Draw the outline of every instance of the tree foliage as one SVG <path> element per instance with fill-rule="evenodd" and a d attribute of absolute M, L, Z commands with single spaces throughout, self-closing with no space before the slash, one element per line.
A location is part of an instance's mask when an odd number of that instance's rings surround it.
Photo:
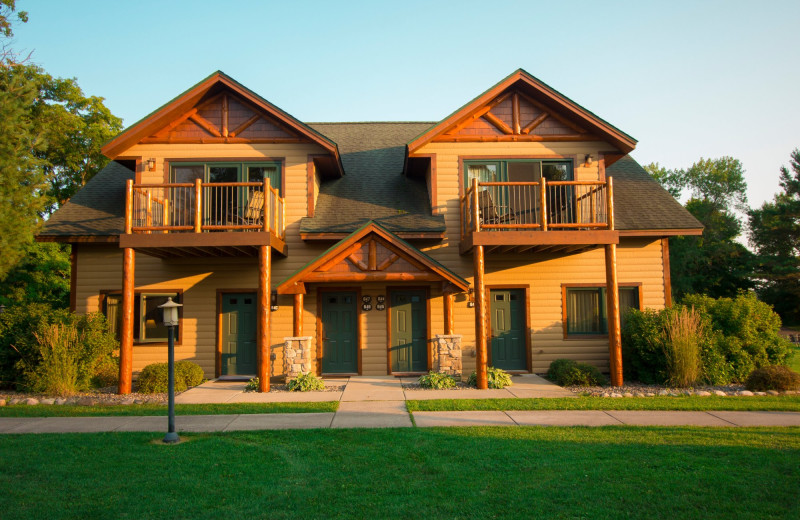
<path fill-rule="evenodd" d="M 800 149 L 795 149 L 791 155 L 790 168 L 782 167 L 780 173 L 780 186 L 782 191 L 776 194 L 771 202 L 765 202 L 760 208 L 749 211 L 750 241 L 759 257 L 758 276 L 761 283 L 758 289 L 760 297 L 765 301 L 772 304 L 785 321 L 800 324 Z"/>
<path fill-rule="evenodd" d="M 645 166 L 646 170 L 675 197 L 680 197 L 687 189 L 692 197 L 684 205 L 704 226 L 703 236 L 678 236 L 670 240 L 670 256 L 673 290 L 678 299 L 686 294 L 699 293 L 715 297 L 733 297 L 739 292 L 753 287 L 752 273 L 755 266 L 755 257 L 749 250 L 736 240 L 742 233 L 742 224 L 733 209 L 743 211 L 747 208 L 746 183 L 742 166 L 738 160 L 730 157 L 723 157 L 718 159 L 701 159 L 686 170 L 669 170 L 655 163 Z"/>
<path fill-rule="evenodd" d="M 70 246 L 65 244 L 32 242 L 27 248 L 24 255 L 0 282 L 0 304 L 9 307 L 15 305 L 29 305 L 33 303 L 44 303 L 55 309 L 64 309 L 69 306 L 70 284 Z"/>

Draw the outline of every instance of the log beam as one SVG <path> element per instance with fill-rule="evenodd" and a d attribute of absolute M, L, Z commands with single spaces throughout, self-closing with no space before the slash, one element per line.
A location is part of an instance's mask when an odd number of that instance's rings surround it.
<path fill-rule="evenodd" d="M 486 334 L 487 312 L 487 306 L 484 275 L 485 262 L 484 257 L 484 246 L 475 246 L 473 254 L 474 266 L 474 288 L 475 310 L 475 328 L 477 389 L 488 389 L 487 372 L 487 338 Z"/>
<path fill-rule="evenodd" d="M 135 253 L 133 248 L 124 248 L 123 253 L 122 312 L 120 339 L 120 367 L 118 390 L 119 395 L 129 394 L 132 390 L 132 372 L 133 340 L 135 284 L 134 276 L 135 270 Z"/>
<path fill-rule="evenodd" d="M 293 337 L 301 337 L 303 334 L 303 317 L 304 295 L 300 293 L 294 295 L 293 318 Z"/>
<path fill-rule="evenodd" d="M 609 357 L 611 381 L 612 386 L 620 387 L 623 383 L 623 376 L 621 342 L 620 319 L 619 292 L 617 273 L 616 244 L 607 244 L 605 248 L 607 314 L 609 337 Z"/>
<path fill-rule="evenodd" d="M 269 370 L 270 358 L 270 294 L 271 254 L 268 246 L 259 246 L 259 283 L 257 297 L 257 312 L 258 316 L 257 331 L 257 376 L 259 380 L 259 392 L 266 392 L 270 390 Z"/>

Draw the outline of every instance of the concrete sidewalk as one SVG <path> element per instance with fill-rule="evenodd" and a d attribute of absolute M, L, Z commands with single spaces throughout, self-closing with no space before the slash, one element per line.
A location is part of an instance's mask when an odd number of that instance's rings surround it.
<path fill-rule="evenodd" d="M 417 427 L 490 426 L 594 426 L 624 425 L 639 426 L 703 426 L 707 427 L 800 426 L 800 412 L 675 411 L 462 411 L 458 412 L 417 412 L 413 414 Z M 343 402 L 337 413 L 256 414 L 176 416 L 176 428 L 183 432 L 217 432 L 255 430 L 411 427 L 412 421 L 403 401 L 370 401 L 366 402 Z M 68 417 L 22 418 L 0 417 L 0 434 L 118 432 L 165 432 L 168 419 L 164 416 L 131 417 Z"/>

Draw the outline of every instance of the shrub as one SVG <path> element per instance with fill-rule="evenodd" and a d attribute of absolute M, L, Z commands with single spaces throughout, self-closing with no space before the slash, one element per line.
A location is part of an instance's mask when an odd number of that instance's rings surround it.
<path fill-rule="evenodd" d="M 137 390 L 141 393 L 164 393 L 168 392 L 168 363 L 156 363 L 145 366 L 139 375 L 137 382 Z M 204 374 L 202 369 L 196 364 L 189 361 L 179 361 L 175 363 L 175 392 L 185 391 L 188 388 L 199 385 L 204 379 Z"/>
<path fill-rule="evenodd" d="M 622 331 L 623 363 L 626 378 L 648 383 L 666 383 L 670 381 L 669 365 L 666 354 L 669 340 L 667 326 L 673 315 L 681 313 L 687 307 L 692 307 L 697 311 L 703 334 L 696 336 L 694 341 L 699 344 L 702 363 L 702 381 L 712 384 L 726 384 L 743 381 L 754 369 L 771 364 L 784 364 L 791 350 L 790 342 L 779 335 L 780 319 L 770 306 L 760 301 L 752 294 L 742 294 L 733 299 L 729 298 L 714 299 L 706 296 L 694 295 L 687 296 L 680 305 L 658 311 L 648 310 L 642 311 L 632 310 L 627 314 L 626 324 Z"/>
<path fill-rule="evenodd" d="M 118 385 L 119 375 L 119 358 L 109 357 L 104 359 L 100 362 L 95 370 L 94 376 L 92 379 L 92 385 L 97 388 L 104 388 Z"/>
<path fill-rule="evenodd" d="M 547 378 L 561 386 L 596 386 L 605 385 L 607 381 L 598 368 L 592 365 L 584 363 L 580 363 L 567 359 L 557 359 L 552 362 L 547 373 Z"/>
<path fill-rule="evenodd" d="M 418 382 L 422 388 L 435 389 L 444 389 L 453 388 L 457 385 L 455 380 L 450 374 L 441 373 L 430 371 L 429 373 L 420 377 Z"/>
<path fill-rule="evenodd" d="M 502 369 L 491 367 L 487 367 L 487 378 L 488 388 L 501 389 L 507 386 L 511 386 L 512 383 L 510 375 Z M 468 379 L 468 385 L 477 387 L 477 374 L 474 370 Z"/>
<path fill-rule="evenodd" d="M 297 391 L 301 392 L 310 391 L 321 391 L 325 389 L 324 382 L 314 374 L 309 372 L 310 373 L 302 373 L 288 382 L 287 387 L 289 391 Z"/>
<path fill-rule="evenodd" d="M 701 344 L 704 337 L 704 327 L 700 314 L 693 308 L 680 307 L 676 312 L 668 313 L 665 325 L 666 336 L 668 340 L 665 345 L 665 354 L 668 377 L 668 383 L 674 386 L 687 387 L 694 385 L 702 376 Z"/>
<path fill-rule="evenodd" d="M 754 370 L 746 380 L 745 385 L 748 390 L 755 391 L 780 390 L 796 390 L 800 389 L 800 375 L 785 366 L 779 365 L 771 365 Z"/>
<path fill-rule="evenodd" d="M 260 381 L 258 377 L 254 377 L 249 380 L 245 388 L 245 392 L 257 392 L 259 388 L 259 383 Z"/>
<path fill-rule="evenodd" d="M 0 315 L 0 352 L 0 366 L 6 386 L 16 386 L 31 391 L 64 395 L 90 389 L 98 370 L 111 359 L 111 354 L 118 344 L 113 335 L 108 330 L 107 322 L 101 313 L 92 313 L 85 315 L 74 314 L 64 310 L 54 310 L 45 305 L 32 304 L 26 308 L 17 307 Z"/>

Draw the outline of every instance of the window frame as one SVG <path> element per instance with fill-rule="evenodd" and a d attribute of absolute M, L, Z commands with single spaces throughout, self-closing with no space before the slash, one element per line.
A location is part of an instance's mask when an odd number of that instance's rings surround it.
<path fill-rule="evenodd" d="M 498 173 L 498 180 L 493 182 L 508 182 L 508 165 L 511 163 L 539 163 L 540 176 L 543 169 L 543 165 L 548 163 L 563 164 L 567 166 L 568 170 L 568 181 L 574 180 L 575 176 L 575 160 L 567 157 L 518 158 L 510 157 L 505 158 L 495 157 L 462 157 L 461 180 L 463 186 L 462 195 L 470 186 L 469 174 L 468 170 L 470 166 L 485 165 L 497 165 Z"/>
<path fill-rule="evenodd" d="M 277 189 L 280 197 L 284 197 L 284 186 L 285 180 L 283 159 L 275 158 L 263 158 L 248 160 L 220 158 L 218 159 L 173 159 L 165 161 L 166 183 L 175 183 L 174 168 L 184 166 L 203 166 L 204 170 L 203 177 L 203 183 L 209 183 L 209 169 L 212 167 L 238 167 L 237 182 L 249 182 L 249 168 L 254 167 L 275 167 L 279 178 L 277 185 L 271 183 L 271 187 Z"/>
<path fill-rule="evenodd" d="M 564 340 L 583 340 L 608 339 L 608 331 L 599 334 L 591 333 L 577 333 L 568 331 L 567 299 L 569 290 L 578 289 L 586 290 L 591 289 L 597 289 L 600 293 L 600 301 L 603 302 L 605 298 L 607 284 L 603 283 L 570 283 L 561 285 L 562 293 L 562 331 Z M 626 282 L 617 284 L 620 291 L 627 288 L 632 288 L 637 289 L 638 310 L 643 310 L 643 287 L 641 282 Z M 601 317 L 605 321 L 607 330 L 607 316 L 605 316 L 605 310 L 606 306 L 601 303 L 599 310 Z"/>
<path fill-rule="evenodd" d="M 134 291 L 134 311 L 133 344 L 137 346 L 162 346 L 167 345 L 169 339 L 165 338 L 141 339 L 141 332 L 144 327 L 142 308 L 142 304 L 144 296 L 177 296 L 173 301 L 183 304 L 183 289 L 168 289 L 145 290 L 139 289 Z M 107 304 L 109 296 L 115 296 L 119 298 L 120 314 L 122 305 L 122 290 L 101 290 L 99 300 L 99 311 L 107 318 L 108 314 L 107 309 Z M 175 331 L 175 345 L 181 345 L 183 336 L 183 305 L 178 310 L 179 323 Z M 116 330 L 111 332 L 116 334 Z"/>

